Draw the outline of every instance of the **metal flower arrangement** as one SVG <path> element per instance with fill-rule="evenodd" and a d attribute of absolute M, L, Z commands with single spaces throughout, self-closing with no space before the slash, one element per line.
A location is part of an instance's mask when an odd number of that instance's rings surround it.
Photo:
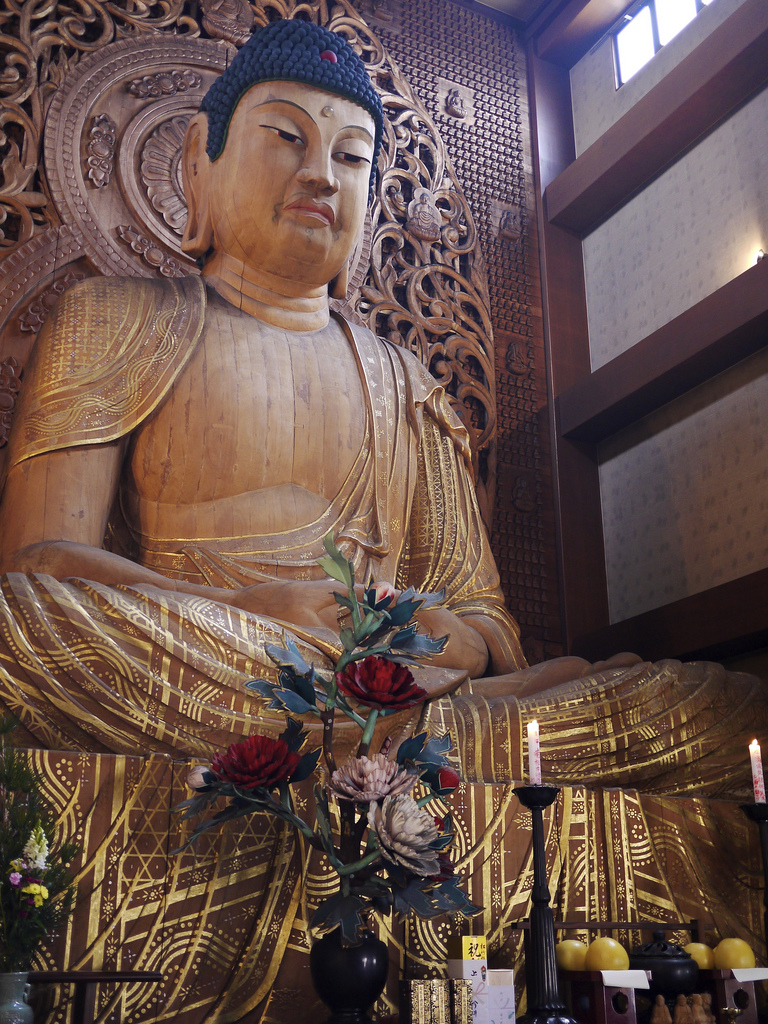
<path fill-rule="evenodd" d="M 391 759 L 391 740 L 386 738 L 378 751 L 370 752 L 377 720 L 425 701 L 428 692 L 416 684 L 408 665 L 443 651 L 447 639 L 421 635 L 413 616 L 420 609 L 440 602 L 444 594 L 418 594 L 411 588 L 399 594 L 388 584 L 369 584 L 358 599 L 353 567 L 328 536 L 325 540 L 327 556 L 318 561 L 328 575 L 345 586 L 347 593 L 334 593 L 335 600 L 349 614 L 349 625 L 339 629 L 343 652 L 332 671 L 309 666 L 292 641 L 266 647 L 278 670 L 278 683 L 258 678 L 245 685 L 267 700 L 269 708 L 293 715 L 318 718 L 323 724 L 323 749 L 303 750 L 308 735 L 300 722 L 290 716 L 280 738 L 256 734 L 230 746 L 225 754 L 215 754 L 209 769 L 197 765 L 187 781 L 196 794 L 179 806 L 187 819 L 202 813 L 223 796 L 229 802 L 212 817 L 198 822 L 183 850 L 201 833 L 235 818 L 259 812 L 274 815 L 298 829 L 311 846 L 323 852 L 341 879 L 338 892 L 320 904 L 310 925 L 323 935 L 339 926 L 346 945 L 358 942 L 371 912 L 395 913 L 402 918 L 413 912 L 425 919 L 456 911 L 468 917 L 480 911 L 463 892 L 449 852 L 455 834 L 450 814 L 434 816 L 425 807 L 431 800 L 448 796 L 461 781 L 449 764 L 450 736 L 429 738 L 425 732 L 404 741 Z M 333 746 L 334 722 L 340 713 L 356 724 L 363 733 L 356 754 L 337 766 Z M 308 779 L 316 770 L 322 780 L 314 784 L 315 823 L 303 819 L 296 812 L 290 786 Z M 338 816 L 331 813 L 330 800 L 338 804 Z"/>

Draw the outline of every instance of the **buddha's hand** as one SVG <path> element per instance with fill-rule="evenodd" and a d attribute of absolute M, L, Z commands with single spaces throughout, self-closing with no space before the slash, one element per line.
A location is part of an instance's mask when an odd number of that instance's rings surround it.
<path fill-rule="evenodd" d="M 342 590 L 342 586 L 332 580 L 304 581 L 285 580 L 259 584 L 230 593 L 228 603 L 243 610 L 291 625 L 309 628 L 326 627 L 338 634 L 344 610 L 334 599 L 333 592 Z M 467 670 L 474 679 L 484 673 L 488 660 L 488 650 L 484 640 L 474 628 L 445 607 L 432 607 L 418 612 L 416 616 L 422 631 L 436 637 L 448 636 L 448 641 L 443 652 L 431 660 L 430 665 Z M 364 587 L 359 584 L 356 589 L 359 601 L 363 599 Z"/>
<path fill-rule="evenodd" d="M 230 604 L 243 610 L 293 625 L 311 628 L 326 627 L 338 632 L 340 615 L 344 610 L 333 597 L 334 591 L 341 592 L 344 588 L 330 578 L 316 581 L 305 581 L 285 580 L 258 584 L 236 591 L 229 599 Z M 362 600 L 364 587 L 357 585 L 358 599 Z"/>

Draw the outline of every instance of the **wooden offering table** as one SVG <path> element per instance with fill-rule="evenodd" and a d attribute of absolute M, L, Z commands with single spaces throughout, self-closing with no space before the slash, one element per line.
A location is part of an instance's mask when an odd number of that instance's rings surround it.
<path fill-rule="evenodd" d="M 739 1024 L 758 1024 L 758 1013 L 755 992 L 755 982 L 768 980 L 768 970 L 760 968 L 738 970 L 724 969 L 700 970 L 700 988 L 712 994 L 712 1006 L 719 1024 L 727 1024 L 727 1017 L 724 1011 L 735 1009 L 739 1010 Z"/>
<path fill-rule="evenodd" d="M 29 973 L 28 980 L 31 985 L 50 984 L 74 984 L 74 1002 L 71 1020 L 72 1024 L 94 1024 L 96 1017 L 96 998 L 98 984 L 133 983 L 156 983 L 163 980 L 163 976 L 160 972 L 148 971 L 76 971 L 34 971 Z"/>
<path fill-rule="evenodd" d="M 647 991 L 649 972 L 641 971 L 568 971 L 560 974 L 567 987 L 567 995 L 569 1011 L 580 1024 L 637 1024 L 637 1012 L 635 994 L 636 984 L 621 983 L 620 975 L 644 975 L 646 980 L 643 986 Z"/>

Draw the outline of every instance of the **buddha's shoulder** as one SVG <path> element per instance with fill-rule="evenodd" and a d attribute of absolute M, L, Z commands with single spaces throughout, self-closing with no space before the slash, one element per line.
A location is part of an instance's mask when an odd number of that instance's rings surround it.
<path fill-rule="evenodd" d="M 388 339 L 379 338 L 378 340 L 391 354 L 392 358 L 397 360 L 403 371 L 413 398 L 417 402 L 423 403 L 435 392 L 442 389 L 440 384 L 416 355 L 408 349 Z"/>
<path fill-rule="evenodd" d="M 48 377 L 71 372 L 83 367 L 103 365 L 138 355 L 155 359 L 155 349 L 166 359 L 174 360 L 191 344 L 196 343 L 204 317 L 205 307 L 205 289 L 199 276 L 168 280 L 113 277 L 93 277 L 76 283 L 63 293 L 51 311 L 33 351 L 32 366 L 45 366 Z"/>
<path fill-rule="evenodd" d="M 377 336 L 366 326 L 348 320 L 347 323 L 355 339 L 358 349 L 362 351 L 376 349 L 381 353 L 385 353 L 390 363 L 399 369 L 408 385 L 418 400 L 422 401 L 440 386 L 437 381 L 416 355 L 406 348 L 389 339 Z"/>
<path fill-rule="evenodd" d="M 360 348 L 360 339 L 365 338 L 368 344 L 379 345 L 389 356 L 389 363 L 400 371 L 394 373 L 395 387 L 399 383 L 403 388 L 408 404 L 423 407 L 427 417 L 435 422 L 440 429 L 448 432 L 466 460 L 471 463 L 468 433 L 453 408 L 444 387 L 414 353 L 393 341 L 376 336 L 366 327 L 351 325 L 352 330 L 358 340 L 358 348 Z"/>
<path fill-rule="evenodd" d="M 54 313 L 58 315 L 93 313 L 108 317 L 114 313 L 124 316 L 127 310 L 133 307 L 145 305 L 158 308 L 171 307 L 186 303 L 200 305 L 205 303 L 205 290 L 201 277 L 191 276 L 174 279 L 166 279 L 100 276 L 88 278 L 74 284 L 64 291 L 54 308 Z"/>

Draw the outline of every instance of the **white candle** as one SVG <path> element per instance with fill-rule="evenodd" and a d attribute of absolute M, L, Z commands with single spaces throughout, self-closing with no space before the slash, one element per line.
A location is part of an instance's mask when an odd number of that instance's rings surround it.
<path fill-rule="evenodd" d="M 539 728 L 537 720 L 531 720 L 527 725 L 529 765 L 529 783 L 532 785 L 542 785 L 539 734 Z"/>
<path fill-rule="evenodd" d="M 766 803 L 766 794 L 761 755 L 761 749 L 756 739 L 749 745 L 755 803 Z"/>

